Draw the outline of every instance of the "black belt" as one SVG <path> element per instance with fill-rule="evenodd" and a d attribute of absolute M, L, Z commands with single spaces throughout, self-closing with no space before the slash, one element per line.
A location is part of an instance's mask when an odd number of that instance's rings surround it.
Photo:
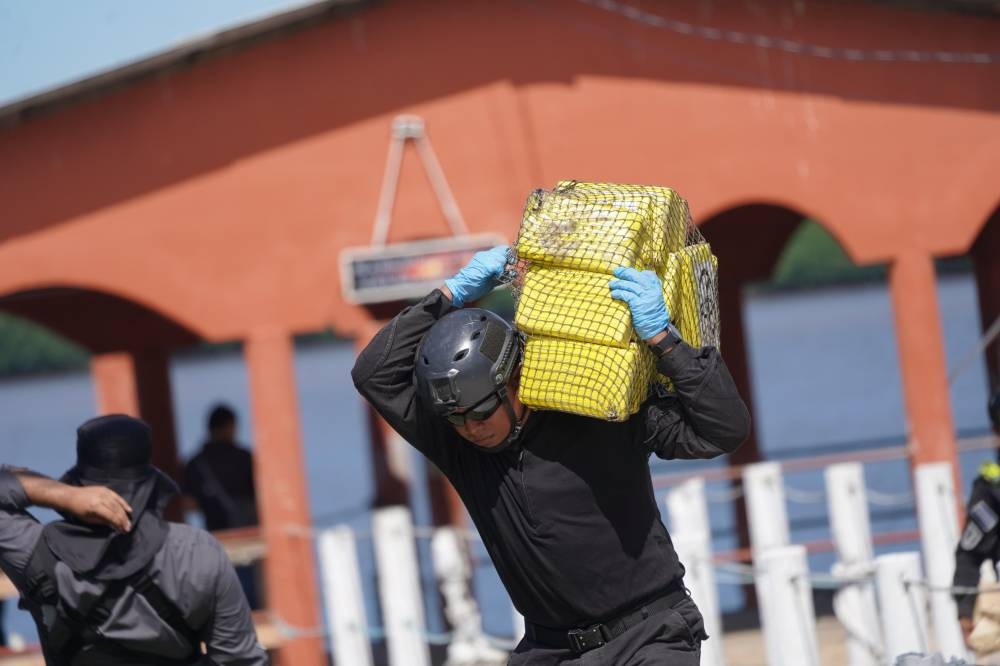
<path fill-rule="evenodd" d="M 530 640 L 550 646 L 571 650 L 577 653 L 582 653 L 604 645 L 652 615 L 673 607 L 687 596 L 687 590 L 678 582 L 672 585 L 665 594 L 635 610 L 601 624 L 597 624 L 584 628 L 567 630 L 556 630 L 529 622 L 525 622 L 525 633 Z"/>

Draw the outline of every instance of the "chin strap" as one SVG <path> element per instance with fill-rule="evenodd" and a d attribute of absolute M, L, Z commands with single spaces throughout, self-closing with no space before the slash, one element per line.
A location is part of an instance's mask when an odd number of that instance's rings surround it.
<path fill-rule="evenodd" d="M 523 429 L 524 423 L 530 410 L 525 408 L 522 418 L 518 420 L 508 396 L 505 390 L 503 397 L 503 404 L 510 421 L 513 425 L 505 440 L 501 443 L 493 447 L 485 447 L 473 444 L 478 449 L 484 452 L 493 454 L 502 452 L 512 447 L 518 440 Z"/>

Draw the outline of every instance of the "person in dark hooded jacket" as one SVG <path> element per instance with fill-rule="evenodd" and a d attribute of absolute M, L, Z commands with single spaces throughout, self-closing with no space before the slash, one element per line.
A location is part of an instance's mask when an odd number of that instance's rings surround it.
<path fill-rule="evenodd" d="M 164 506 L 178 490 L 173 482 L 152 465 L 152 436 L 147 423 L 121 414 L 87 420 L 77 431 L 77 463 L 58 482 L 25 470 L 0 468 L 0 566 L 22 595 L 21 606 L 31 612 L 37 626 L 47 665 L 81 666 L 217 664 L 221 666 L 263 666 L 269 657 L 257 640 L 251 615 L 234 570 L 220 544 L 204 530 L 163 520 Z M 31 505 L 54 508 L 65 518 L 43 526 L 26 511 Z"/>

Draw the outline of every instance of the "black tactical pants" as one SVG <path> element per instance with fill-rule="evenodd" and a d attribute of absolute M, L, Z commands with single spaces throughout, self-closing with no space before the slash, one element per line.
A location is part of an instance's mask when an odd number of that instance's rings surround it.
<path fill-rule="evenodd" d="M 521 641 L 508 661 L 509 666 L 697 666 L 700 662 L 700 642 L 706 638 L 702 617 L 694 602 L 689 597 L 680 601 L 672 608 L 653 615 L 601 647 L 580 654 L 564 648 L 556 648 L 531 641 L 526 638 Z"/>

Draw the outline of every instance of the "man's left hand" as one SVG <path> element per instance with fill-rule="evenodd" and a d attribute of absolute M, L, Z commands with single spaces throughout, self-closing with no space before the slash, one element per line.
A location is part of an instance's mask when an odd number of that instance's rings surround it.
<path fill-rule="evenodd" d="M 75 486 L 64 484 L 34 473 L 27 471 L 15 474 L 31 504 L 69 513 L 85 522 L 101 525 L 105 525 L 122 532 L 129 532 L 132 526 L 129 515 L 133 509 L 125 500 L 109 488 L 102 486 Z"/>
<path fill-rule="evenodd" d="M 634 328 L 641 339 L 648 341 L 664 331 L 670 323 L 670 317 L 665 303 L 661 281 L 653 271 L 647 270 L 641 272 L 629 267 L 619 267 L 613 270 L 616 278 L 609 282 L 612 298 L 626 302 L 630 309 Z"/>
<path fill-rule="evenodd" d="M 128 532 L 132 529 L 129 515 L 132 509 L 126 501 L 116 493 L 108 488 L 101 486 L 86 486 L 82 487 L 70 487 L 64 505 L 65 510 L 85 522 L 100 525 L 105 525 L 122 532 Z"/>

